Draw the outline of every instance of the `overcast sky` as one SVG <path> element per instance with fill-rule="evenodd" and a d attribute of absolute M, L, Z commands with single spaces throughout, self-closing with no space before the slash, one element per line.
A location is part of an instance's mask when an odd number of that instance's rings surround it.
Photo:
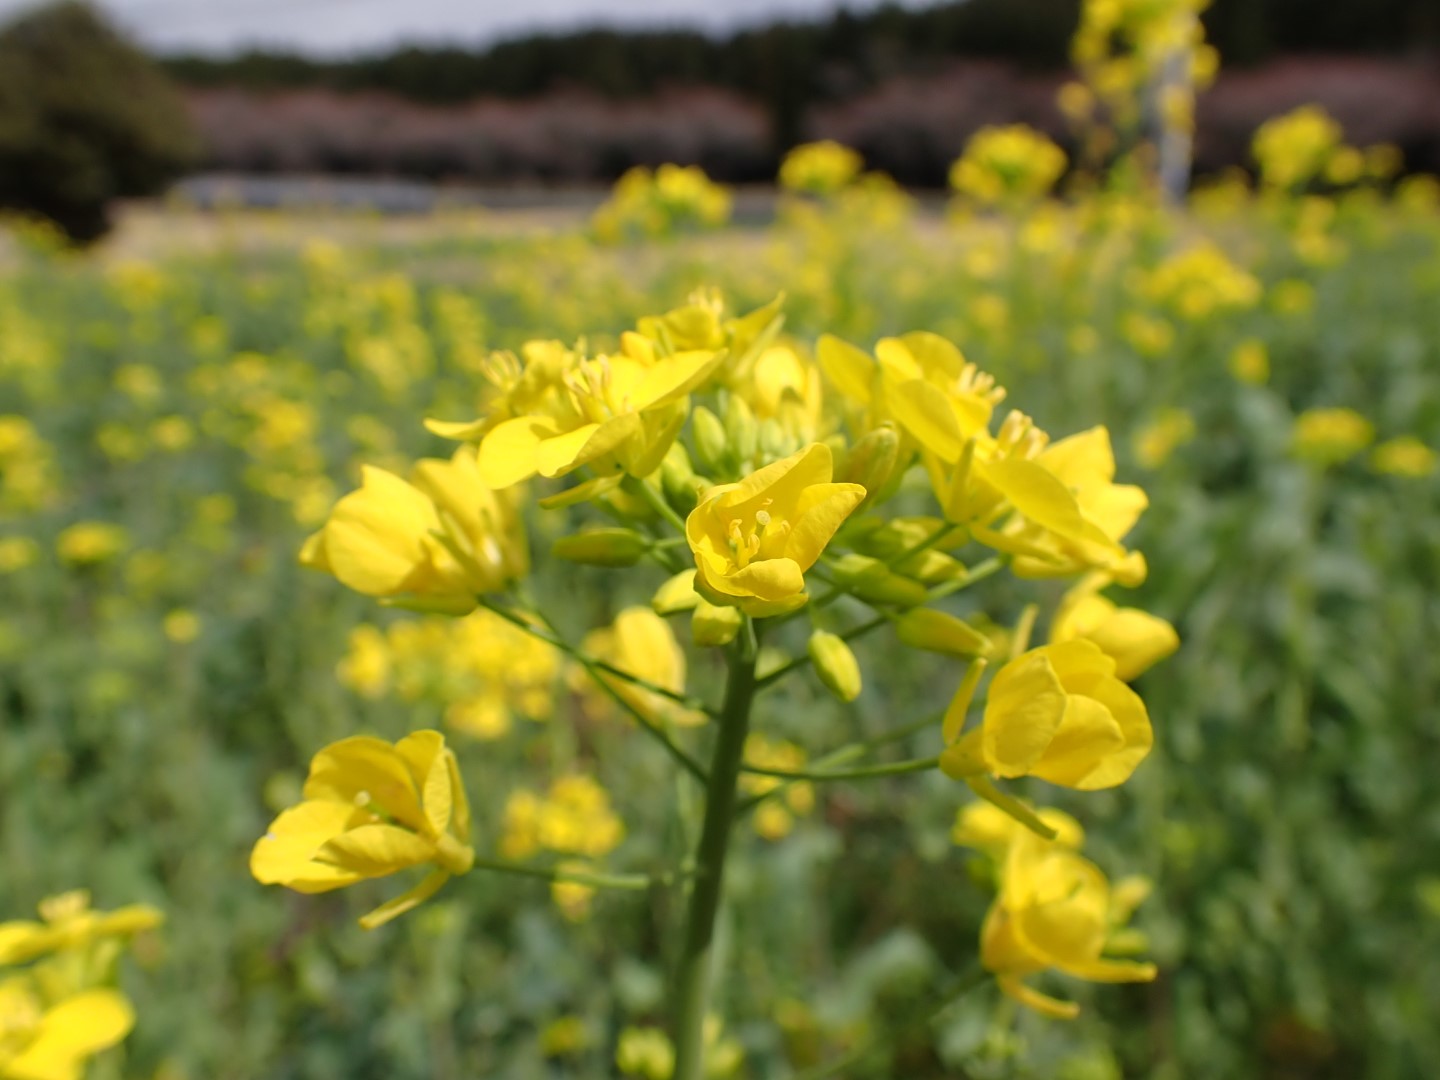
<path fill-rule="evenodd" d="M 382 49 L 400 42 L 475 44 L 530 31 L 600 24 L 645 25 L 689 25 L 718 30 L 777 17 L 813 15 L 842 7 L 841 0 L 99 0 L 99 5 L 143 43 L 160 51 L 230 52 L 251 45 L 281 46 L 305 52 L 330 54 Z M 34 0 L 0 0 L 0 19 L 34 4 Z M 879 0 L 845 0 L 850 9 L 876 6 Z M 923 6 L 926 0 L 901 0 L 909 6 Z"/>

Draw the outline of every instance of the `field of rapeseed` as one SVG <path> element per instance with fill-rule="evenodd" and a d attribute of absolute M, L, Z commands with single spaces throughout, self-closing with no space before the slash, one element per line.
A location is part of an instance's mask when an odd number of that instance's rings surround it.
<path fill-rule="evenodd" d="M 1260 133 L 1260 184 L 1227 178 L 1173 208 L 1120 184 L 1051 196 L 1064 156 L 1022 128 L 985 132 L 954 171 L 955 204 L 937 217 L 833 145 L 792 155 L 774 224 L 725 228 L 729 197 L 690 169 L 631 174 L 592 226 L 500 236 L 460 214 L 404 245 L 305 239 L 304 225 L 237 213 L 215 253 L 83 260 L 16 226 L 0 263 L 0 836 L 0 1077 L 635 1077 L 708 1076 L 1413 1077 L 1440 1051 L 1440 798 L 1433 783 L 1440 628 L 1440 184 L 1393 177 L 1393 152 L 1347 148 L 1323 114 L 1303 111 Z M 238 242 L 278 223 L 293 243 Z"/>

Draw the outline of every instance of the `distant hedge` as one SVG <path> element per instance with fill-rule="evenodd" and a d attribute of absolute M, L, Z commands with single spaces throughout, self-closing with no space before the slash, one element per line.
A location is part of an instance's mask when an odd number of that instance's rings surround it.
<path fill-rule="evenodd" d="M 79 3 L 60 3 L 29 12 L 0 31 L 0 208 L 38 214 L 56 223 L 73 241 L 88 242 L 103 234 L 109 226 L 109 207 L 114 199 L 158 192 L 198 157 L 199 148 L 183 101 L 167 76 L 151 59 L 118 36 L 91 8 Z"/>

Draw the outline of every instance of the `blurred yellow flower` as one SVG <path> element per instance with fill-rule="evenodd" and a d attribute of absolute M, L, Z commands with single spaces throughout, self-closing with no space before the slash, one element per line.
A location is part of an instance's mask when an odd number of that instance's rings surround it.
<path fill-rule="evenodd" d="M 1324 466 L 1340 464 L 1354 457 L 1373 442 L 1375 433 L 1373 424 L 1354 410 L 1344 407 L 1308 409 L 1297 417 L 1292 434 L 1292 450 L 1297 457 Z"/>
<path fill-rule="evenodd" d="M 61 561 L 74 565 L 91 565 L 109 561 L 125 549 L 129 543 L 128 533 L 123 527 L 111 523 L 88 521 L 75 524 L 62 531 L 57 538 L 56 551 Z"/>
<path fill-rule="evenodd" d="M 1136 459 L 1144 467 L 1154 469 L 1163 465 L 1177 448 L 1191 441 L 1195 434 L 1195 425 L 1193 417 L 1187 409 L 1172 406 L 1162 410 L 1135 434 L 1133 447 Z"/>
<path fill-rule="evenodd" d="M 1375 447 L 1370 458 L 1371 467 L 1377 472 L 1390 475 L 1417 478 L 1429 476 L 1435 473 L 1437 466 L 1437 452 L 1413 436 L 1402 436 L 1387 441 Z M 0 563 L 3 563 L 3 554 L 0 554 Z"/>
<path fill-rule="evenodd" d="M 1232 351 L 1229 358 L 1229 370 L 1238 381 L 1253 385 L 1261 385 L 1268 381 L 1270 370 L 1268 351 L 1264 342 L 1258 339 L 1250 338 L 1239 342 Z"/>
<path fill-rule="evenodd" d="M 303 893 L 325 892 L 413 867 L 431 865 L 433 869 L 416 887 L 380 906 L 359 921 L 370 930 L 417 906 L 432 895 L 452 876 L 469 872 L 475 854 L 469 844 L 471 814 L 455 758 L 438 732 L 421 730 L 393 744 L 363 735 L 335 742 L 314 756 L 301 803 L 281 813 L 251 851 L 250 870 L 261 884 L 280 884 Z"/>
<path fill-rule="evenodd" d="M 782 160 L 778 176 L 780 186 L 788 190 L 819 195 L 833 194 L 851 183 L 859 174 L 863 166 L 863 158 L 857 151 L 832 140 L 824 140 L 799 145 L 791 149 Z"/>
<path fill-rule="evenodd" d="M 1050 1017 L 1069 1019 L 1078 1015 L 1079 1006 L 1043 994 L 1023 981 L 1027 976 L 1049 970 L 1096 982 L 1140 982 L 1154 980 L 1157 971 L 1153 964 L 1105 957 L 1106 947 L 1115 931 L 1127 920 L 1139 889 L 1113 890 L 1103 871 L 1064 843 L 1043 840 L 1024 829 L 1011 838 L 1000 864 L 1000 889 L 981 931 L 981 961 L 996 977 L 1002 991 L 1019 1002 Z"/>
<path fill-rule="evenodd" d="M 986 206 L 1009 201 L 1033 200 L 1048 194 L 1065 170 L 1068 162 L 1064 151 L 1047 136 L 1023 124 L 983 127 L 970 137 L 961 156 L 951 166 L 948 180 L 952 189 Z"/>
<path fill-rule="evenodd" d="M 584 653 L 607 662 L 620 670 L 677 694 L 685 692 L 686 658 L 668 622 L 649 607 L 635 606 L 620 611 L 611 626 L 597 629 L 588 633 L 581 644 Z M 683 726 L 693 726 L 705 723 L 705 714 L 687 708 L 667 697 L 617 677 L 601 674 L 601 678 L 619 695 L 644 716 L 657 723 L 673 723 Z M 590 685 L 590 675 L 577 671 L 576 676 L 582 688 L 589 688 L 587 710 L 599 714 L 607 712 L 611 704 L 610 698 Z"/>
<path fill-rule="evenodd" d="M 965 735 L 959 732 L 964 719 L 964 706 L 954 706 L 945 726 L 948 748 L 941 757 L 941 768 L 949 775 L 962 779 L 983 771 L 1003 779 L 1031 775 L 1065 787 L 1088 791 L 1117 786 L 1126 780 L 1151 749 L 1153 735 L 1146 707 L 1138 696 L 1116 676 L 1116 663 L 1090 640 L 1078 639 L 1033 649 L 1003 666 L 992 681 L 981 724 Z M 963 687 L 964 705 L 968 706 L 968 694 Z"/>

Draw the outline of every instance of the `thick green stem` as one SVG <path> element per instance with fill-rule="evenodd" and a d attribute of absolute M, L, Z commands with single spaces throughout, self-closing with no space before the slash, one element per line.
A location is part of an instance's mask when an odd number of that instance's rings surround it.
<path fill-rule="evenodd" d="M 736 811 L 738 780 L 756 687 L 755 666 L 757 649 L 752 625 L 748 619 L 727 656 L 728 674 L 717 739 L 708 772 L 705 814 L 695 860 L 695 872 L 676 984 L 676 1064 L 673 1080 L 699 1080 L 703 1076 L 704 1050 L 703 1026 L 709 1009 L 715 927 L 722 895 L 725 862 Z"/>

